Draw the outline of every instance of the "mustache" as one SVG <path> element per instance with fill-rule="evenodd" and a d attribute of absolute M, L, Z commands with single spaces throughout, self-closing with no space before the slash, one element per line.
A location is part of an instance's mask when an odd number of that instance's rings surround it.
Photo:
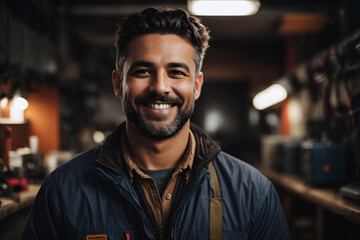
<path fill-rule="evenodd" d="M 153 102 L 160 102 L 172 104 L 182 104 L 183 102 L 183 100 L 182 99 L 178 97 L 174 97 L 167 95 L 159 95 L 155 93 L 147 93 L 149 94 L 140 95 L 135 98 L 135 104 L 147 104 Z"/>

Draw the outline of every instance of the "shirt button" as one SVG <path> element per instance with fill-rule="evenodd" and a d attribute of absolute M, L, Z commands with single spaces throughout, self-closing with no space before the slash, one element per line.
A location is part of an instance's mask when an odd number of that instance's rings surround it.
<path fill-rule="evenodd" d="M 172 194 L 168 193 L 165 198 L 167 199 L 165 200 L 170 200 L 172 196 L 170 195 Z"/>

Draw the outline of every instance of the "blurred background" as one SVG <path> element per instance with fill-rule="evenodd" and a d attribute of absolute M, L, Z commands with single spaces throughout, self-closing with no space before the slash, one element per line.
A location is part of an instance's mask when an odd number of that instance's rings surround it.
<path fill-rule="evenodd" d="M 353 0 L 251 0 L 257 8 L 250 11 L 250 15 L 226 16 L 217 7 L 216 16 L 189 9 L 196 1 L 94 0 L 0 0 L 0 160 L 4 168 L 17 178 L 26 177 L 31 182 L 37 184 L 56 167 L 78 153 L 103 142 L 107 135 L 125 119 L 120 102 L 112 92 L 111 73 L 115 66 L 114 33 L 117 25 L 124 16 L 148 7 L 167 7 L 188 9 L 199 15 L 205 25 L 210 28 L 212 38 L 203 64 L 204 82 L 202 94 L 196 105 L 192 121 L 199 125 L 227 152 L 259 168 L 270 169 L 269 177 L 277 187 L 293 231 L 297 233 L 295 239 L 353 239 L 351 233 L 359 237 L 360 209 L 348 216 L 337 218 L 326 227 L 338 225 L 338 232 L 324 233 L 324 216 L 315 203 L 299 202 L 299 209 L 311 209 L 310 213 L 303 218 L 297 218 L 289 206 L 291 201 L 281 181 L 272 180 L 272 172 L 297 176 L 307 187 L 335 187 L 336 194 L 343 187 L 360 181 L 360 21 L 360 1 Z M 353 200 L 359 198 L 356 188 L 351 190 Z M 347 194 L 345 190 L 336 200 Z"/>

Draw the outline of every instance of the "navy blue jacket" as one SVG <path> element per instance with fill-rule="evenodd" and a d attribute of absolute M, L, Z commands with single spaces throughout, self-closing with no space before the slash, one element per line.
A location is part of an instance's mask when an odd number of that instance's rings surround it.
<path fill-rule="evenodd" d="M 106 234 L 108 240 L 126 239 L 127 235 L 131 240 L 142 239 L 158 239 L 152 220 L 147 212 L 140 195 L 131 183 L 119 149 L 120 145 L 121 133 L 124 129 L 123 123 L 107 140 L 102 147 L 96 147 L 81 154 L 59 167 L 49 175 L 43 184 L 32 207 L 28 222 L 24 230 L 22 239 L 41 239 L 45 240 L 70 239 L 87 239 L 86 235 Z M 219 147 L 203 132 L 193 124 L 191 127 L 197 143 L 193 169 L 191 171 L 190 180 L 187 185 L 183 177 L 178 180 L 174 194 L 168 229 L 168 238 L 189 240 L 196 239 L 209 239 L 209 198 L 213 197 L 213 190 L 210 179 L 209 162 L 213 161 L 219 180 L 223 202 L 223 239 L 290 239 L 289 231 L 276 191 L 270 181 L 250 165 L 221 151 Z"/>

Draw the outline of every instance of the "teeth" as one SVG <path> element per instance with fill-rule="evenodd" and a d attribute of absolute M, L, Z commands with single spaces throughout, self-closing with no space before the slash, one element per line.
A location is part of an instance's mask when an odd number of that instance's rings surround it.
<path fill-rule="evenodd" d="M 150 104 L 150 107 L 156 109 L 167 109 L 171 108 L 171 104 Z"/>

